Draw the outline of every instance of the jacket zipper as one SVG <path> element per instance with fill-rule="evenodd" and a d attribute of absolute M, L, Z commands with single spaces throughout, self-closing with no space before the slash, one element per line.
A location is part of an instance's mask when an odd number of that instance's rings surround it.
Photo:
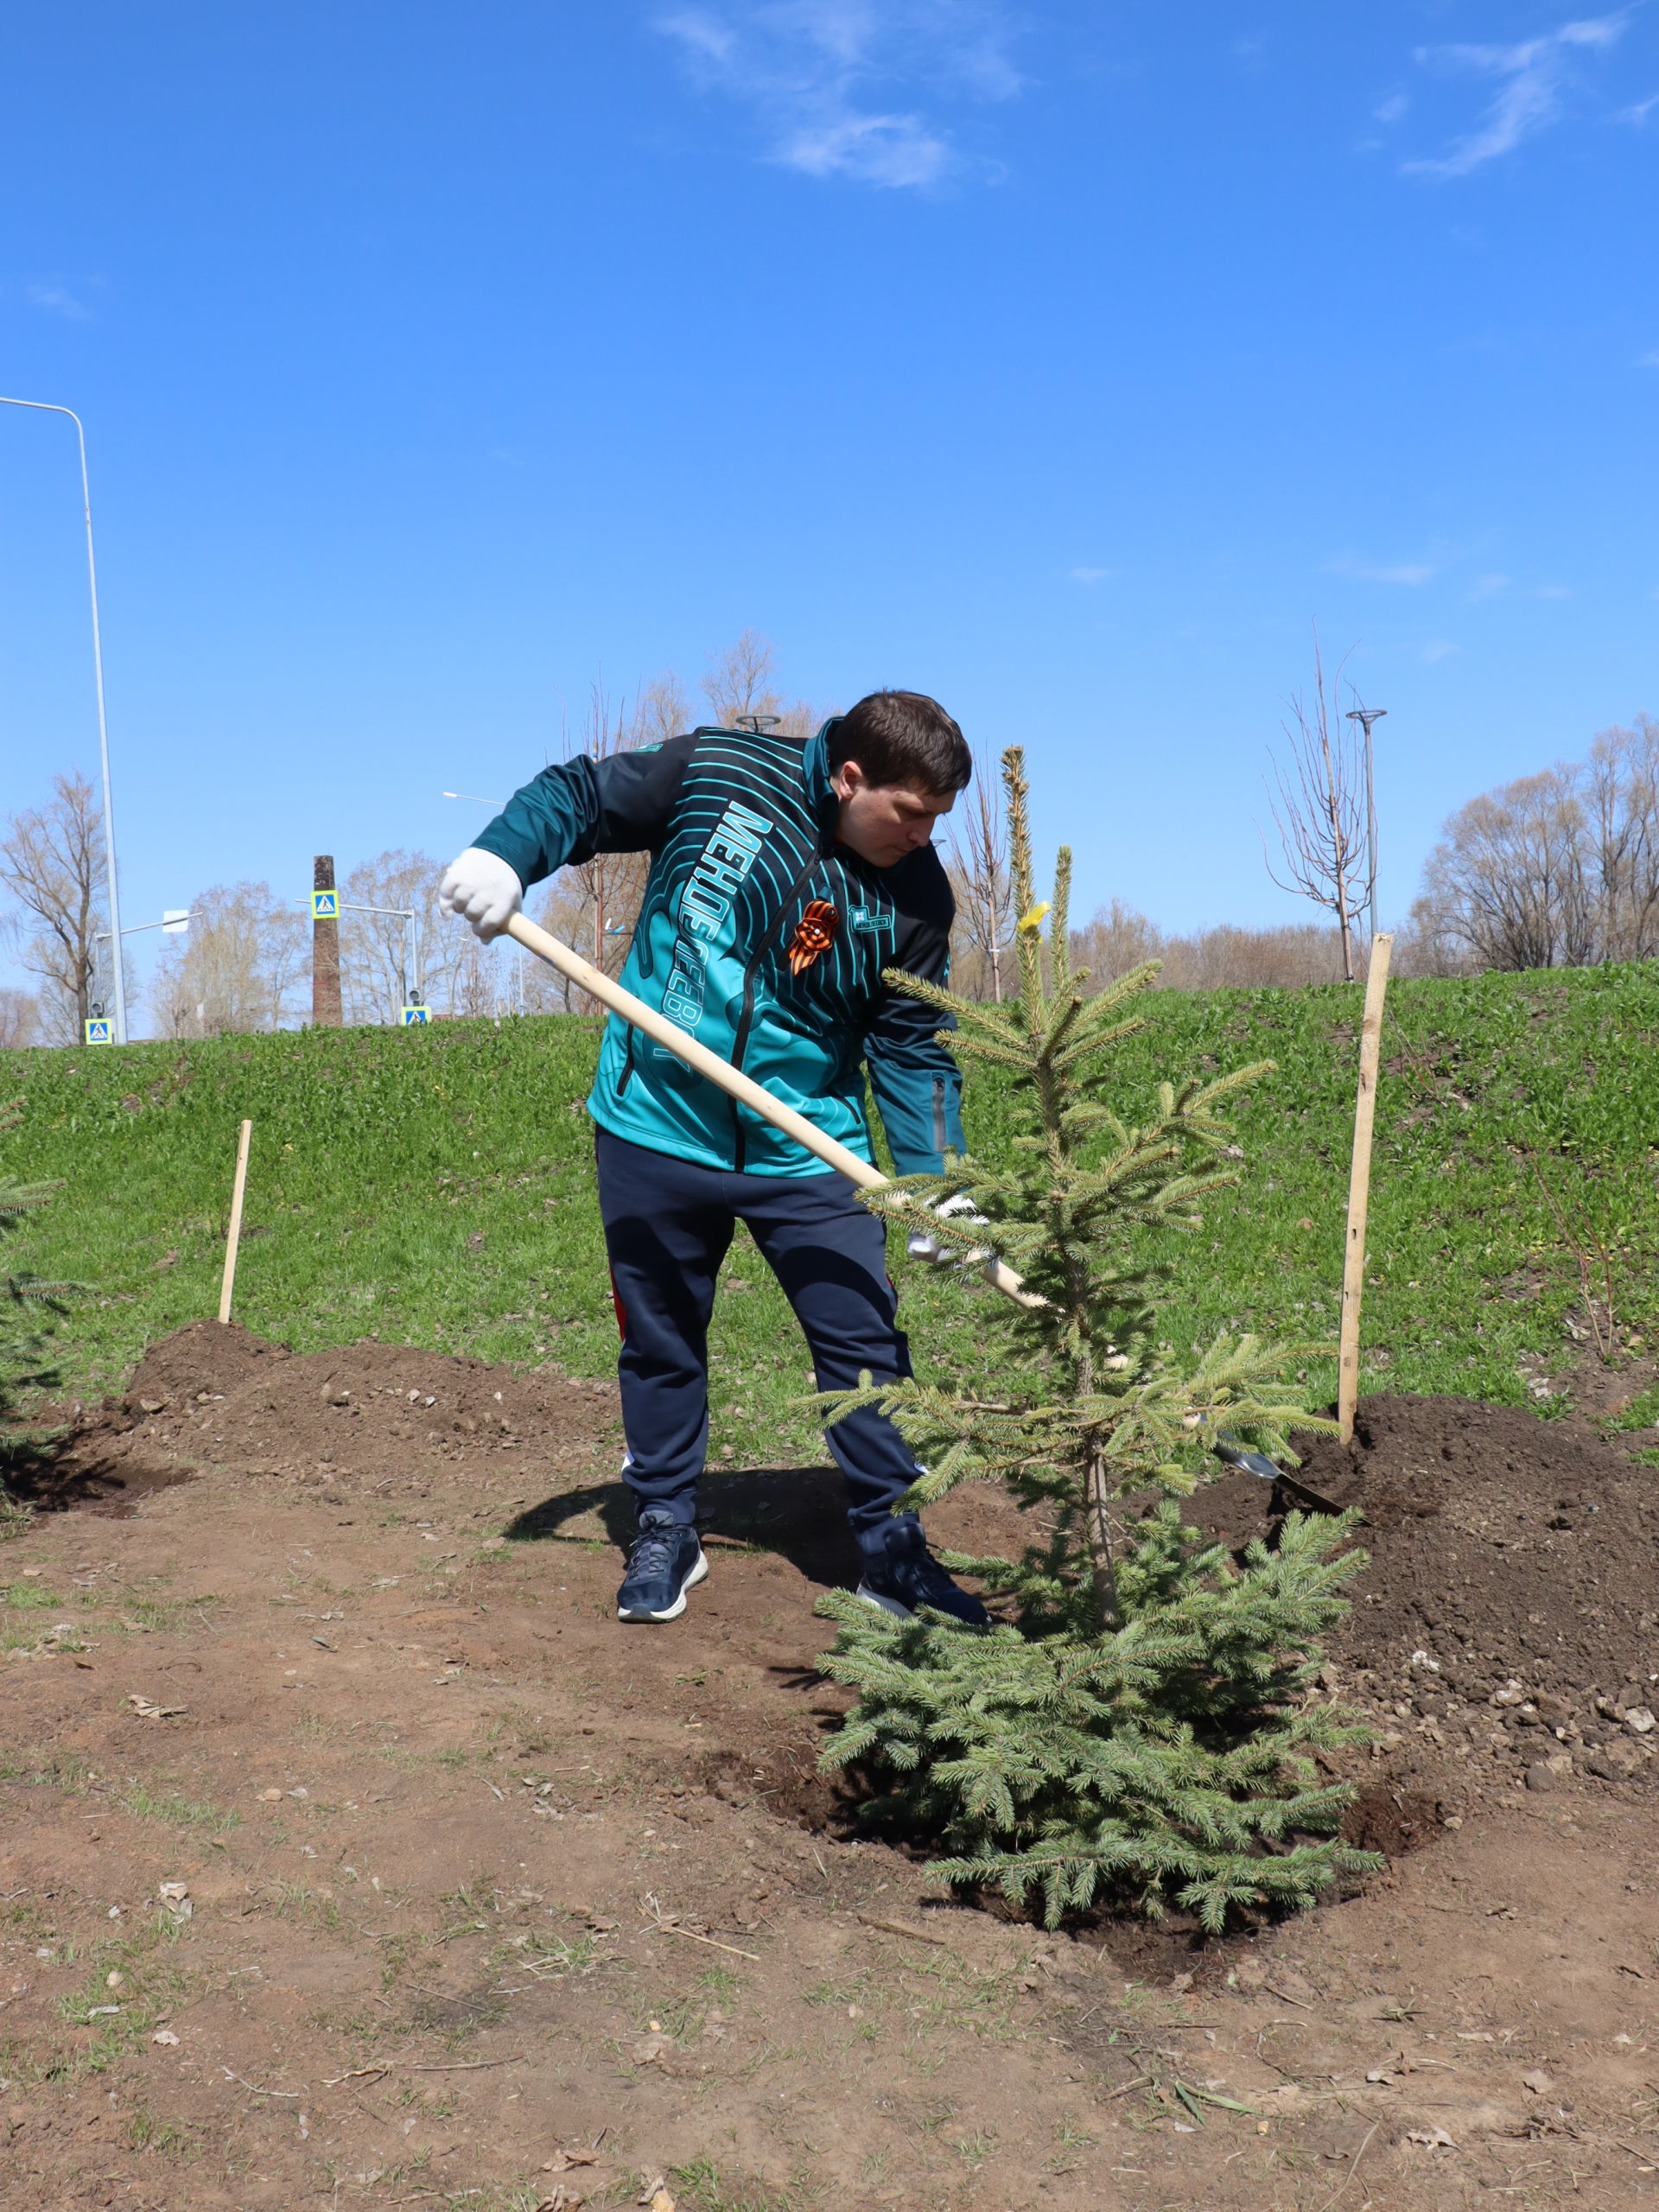
<path fill-rule="evenodd" d="M 822 855 L 814 855 L 791 885 L 773 917 L 763 931 L 746 966 L 741 1007 L 731 1052 L 732 1065 L 741 1070 L 753 1020 L 756 976 L 760 963 L 792 905 L 820 862 Z M 734 1173 L 743 1173 L 747 1139 L 736 1101 L 731 1102 L 734 1138 Z"/>
<path fill-rule="evenodd" d="M 933 1125 L 934 1147 L 943 1159 L 946 1147 L 945 1078 L 937 1075 L 932 1079 Z"/>
<path fill-rule="evenodd" d="M 617 1095 L 619 1098 L 625 1096 L 634 1071 L 634 1060 L 636 1033 L 630 1024 L 627 1030 L 624 1067 L 617 1084 Z"/>

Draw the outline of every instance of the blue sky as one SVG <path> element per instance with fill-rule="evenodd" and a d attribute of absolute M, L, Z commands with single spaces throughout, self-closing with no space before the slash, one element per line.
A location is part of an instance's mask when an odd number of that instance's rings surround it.
<path fill-rule="evenodd" d="M 792 691 L 841 703 L 881 682 L 932 690 L 983 747 L 1028 744 L 1045 841 L 1077 843 L 1084 906 L 1119 893 L 1168 926 L 1300 915 L 1263 874 L 1262 771 L 1287 694 L 1306 678 L 1311 623 L 1388 720 L 1380 726 L 1385 913 L 1402 914 L 1440 819 L 1474 791 L 1581 748 L 1598 728 L 1659 705 L 1655 674 L 1659 14 L 1492 5 L 995 5 L 988 0 L 609 0 L 609 4 L 61 4 L 13 18 L 0 101 L 0 389 L 79 407 L 90 433 L 126 920 L 149 919 L 208 882 L 261 876 L 304 893 L 313 852 L 458 848 L 470 826 L 441 790 L 503 791 L 537 768 L 598 676 L 616 692 L 760 627 Z M 41 796 L 53 768 L 94 759 L 73 434 L 58 421 L 0 409 L 0 808 Z"/>

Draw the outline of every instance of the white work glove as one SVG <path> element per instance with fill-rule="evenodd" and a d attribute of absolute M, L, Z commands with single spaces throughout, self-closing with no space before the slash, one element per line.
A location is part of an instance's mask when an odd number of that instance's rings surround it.
<path fill-rule="evenodd" d="M 524 887 L 516 872 L 496 855 L 480 848 L 467 848 L 449 867 L 439 887 L 440 912 L 465 919 L 480 939 L 486 943 L 501 934 L 512 915 L 520 908 Z"/>
<path fill-rule="evenodd" d="M 907 1239 L 906 1250 L 910 1257 L 938 1264 L 966 1257 L 957 1248 L 941 1244 L 928 1230 L 912 1231 Z M 927 1209 L 942 1219 L 952 1218 L 981 1224 L 987 1219 L 976 1207 L 966 1192 L 959 1192 Z"/>

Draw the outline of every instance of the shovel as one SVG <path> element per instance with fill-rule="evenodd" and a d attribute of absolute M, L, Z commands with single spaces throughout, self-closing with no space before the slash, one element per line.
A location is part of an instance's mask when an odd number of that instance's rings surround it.
<path fill-rule="evenodd" d="M 1303 1508 L 1337 1516 L 1348 1510 L 1259 1452 L 1245 1446 L 1236 1438 L 1224 1433 L 1217 1435 L 1212 1446 L 1215 1455 L 1227 1465 L 1273 1483 Z"/>
<path fill-rule="evenodd" d="M 863 1190 L 891 1189 L 889 1178 L 822 1131 L 723 1058 L 703 1046 L 520 912 L 511 916 L 505 930 L 516 941 L 708 1079 Z M 1017 1303 L 1032 1309 L 1046 1304 L 1040 1295 L 1025 1291 L 1020 1276 L 995 1255 L 972 1261 L 988 1282 Z"/>

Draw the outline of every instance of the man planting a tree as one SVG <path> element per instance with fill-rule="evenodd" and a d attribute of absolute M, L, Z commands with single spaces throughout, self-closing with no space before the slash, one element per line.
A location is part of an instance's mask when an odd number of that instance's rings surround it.
<path fill-rule="evenodd" d="M 957 725 L 931 697 L 889 690 L 870 695 L 806 743 L 752 729 L 702 728 L 652 748 L 550 767 L 524 787 L 446 874 L 440 904 L 486 940 L 502 932 L 529 886 L 601 852 L 649 851 L 652 861 L 623 984 L 862 1158 L 871 1157 L 862 1097 L 866 1070 L 899 1174 L 940 1173 L 946 1150 L 962 1150 L 958 1069 L 936 1039 L 939 1015 L 882 982 L 888 967 L 944 984 L 955 904 L 931 836 L 971 776 L 971 756 Z M 695 1521 L 708 1436 L 707 1336 L 719 1268 L 741 1219 L 790 1299 L 824 1391 L 907 1375 L 909 1357 L 885 1262 L 885 1229 L 845 1180 L 617 1016 L 607 1022 L 589 1109 L 596 1126 L 599 1194 L 622 1340 L 619 1371 L 628 1454 L 624 1471 L 640 1516 L 618 1605 L 623 1621 L 670 1621 L 707 1572 Z M 859 1597 L 903 1619 L 921 1604 L 976 1624 L 989 1618 L 931 1555 L 916 1516 L 892 1511 L 920 1472 L 911 1451 L 884 1413 L 871 1406 L 837 1421 L 828 1440 L 848 1485 L 850 1522 L 863 1559 Z"/>

